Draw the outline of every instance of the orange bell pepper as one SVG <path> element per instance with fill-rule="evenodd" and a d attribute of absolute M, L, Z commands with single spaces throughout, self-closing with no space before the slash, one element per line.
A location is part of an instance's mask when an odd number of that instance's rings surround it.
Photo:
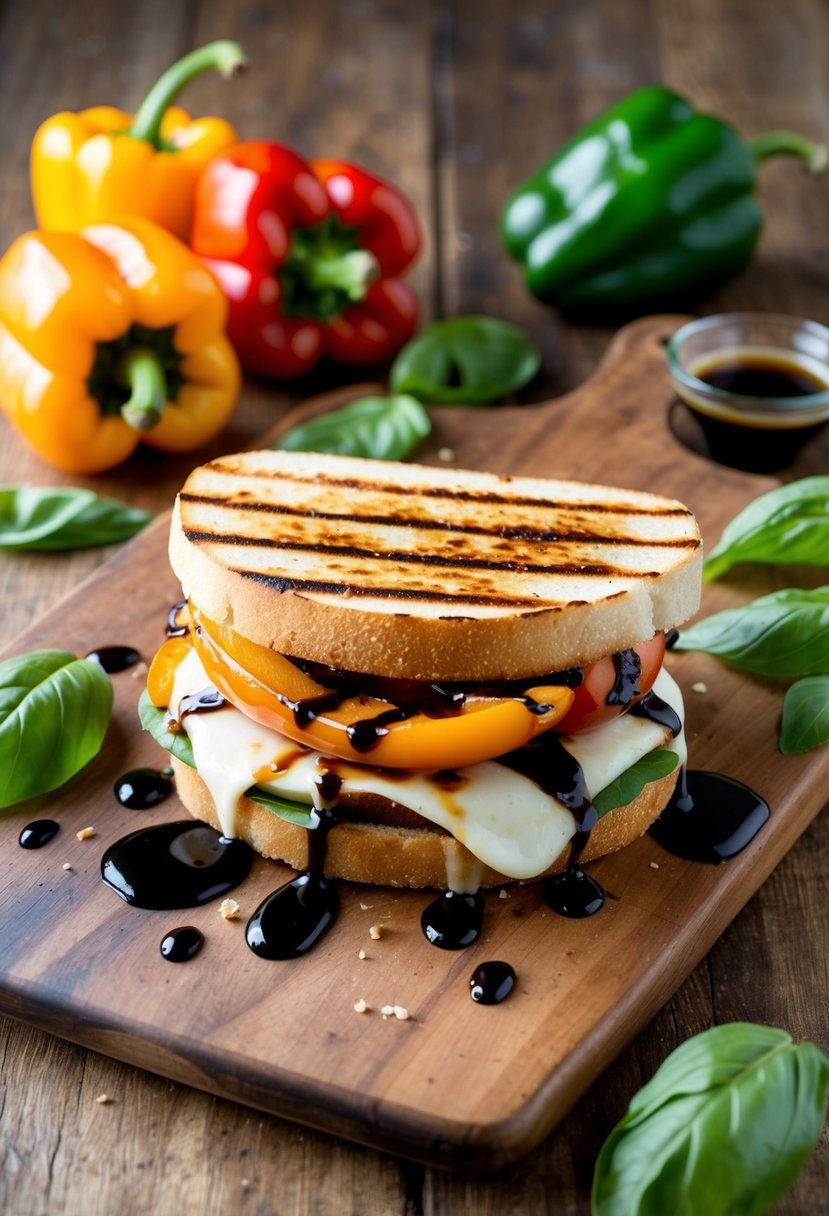
<path fill-rule="evenodd" d="M 163 451 L 188 452 L 213 439 L 227 422 L 237 400 L 241 378 L 238 362 L 225 333 L 227 303 L 214 277 L 185 244 L 147 219 L 136 218 L 86 229 L 82 234 L 30 232 L 17 239 L 0 262 L 0 406 L 20 433 L 44 459 L 70 473 L 94 473 L 119 465 L 143 442 Z"/>
<path fill-rule="evenodd" d="M 243 51 L 236 42 L 218 41 L 195 50 L 170 67 L 152 88 L 134 117 L 111 106 L 94 107 L 75 114 L 64 111 L 46 120 L 35 134 L 31 155 L 31 181 L 33 202 L 38 224 L 42 229 L 76 232 L 90 224 L 117 219 L 126 214 L 139 215 L 152 219 L 184 240 L 189 240 L 195 184 L 200 172 L 218 153 L 239 140 L 234 128 L 222 119 L 210 117 L 191 120 L 184 110 L 169 107 L 186 82 L 212 67 L 228 77 L 247 66 Z"/>

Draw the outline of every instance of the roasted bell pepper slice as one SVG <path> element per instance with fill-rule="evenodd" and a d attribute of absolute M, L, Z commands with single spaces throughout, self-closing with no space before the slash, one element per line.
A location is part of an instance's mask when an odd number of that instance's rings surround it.
<path fill-rule="evenodd" d="M 173 99 L 189 80 L 213 67 L 226 77 L 246 66 L 243 52 L 236 42 L 219 41 L 197 49 L 170 67 L 152 88 L 134 116 L 111 106 L 92 107 L 77 114 L 62 112 L 46 120 L 36 133 L 31 154 L 31 180 L 34 208 L 40 228 L 76 232 L 90 224 L 117 219 L 126 214 L 139 215 L 152 219 L 187 242 L 190 233 L 194 187 L 199 173 L 216 154 L 237 141 L 238 135 L 230 124 L 214 116 L 192 120 L 184 110 L 171 107 Z"/>
<path fill-rule="evenodd" d="M 696 112 L 682 97 L 658 85 L 638 90 L 597 118 L 513 193 L 502 215 L 502 236 L 508 252 L 523 266 L 527 286 L 535 296 L 566 309 L 649 307 L 691 301 L 711 292 L 737 274 L 751 258 L 762 226 L 762 212 L 753 195 L 759 162 L 774 154 L 800 156 L 814 173 L 826 165 L 826 148 L 791 132 L 777 131 L 746 141 L 718 118 Z"/>
<path fill-rule="evenodd" d="M 228 308 L 217 282 L 200 261 L 178 238 L 144 218 L 88 228 L 82 234 L 31 232 L 17 239 L 0 262 L 0 405 L 14 426 L 44 459 L 70 473 L 95 473 L 122 463 L 141 442 L 164 451 L 190 452 L 219 433 L 233 410 L 240 388 L 239 364 L 224 331 Z"/>
<path fill-rule="evenodd" d="M 420 247 L 420 231 L 414 211 L 405 198 L 388 184 L 354 165 L 338 161 L 306 161 L 289 148 L 272 142 L 254 141 L 239 144 L 216 157 L 198 181 L 191 244 L 217 276 L 230 302 L 229 334 L 247 370 L 277 379 L 294 378 L 310 370 L 323 355 L 345 364 L 372 365 L 388 360 L 415 331 L 418 308 L 413 291 L 397 277 L 410 266 Z"/>

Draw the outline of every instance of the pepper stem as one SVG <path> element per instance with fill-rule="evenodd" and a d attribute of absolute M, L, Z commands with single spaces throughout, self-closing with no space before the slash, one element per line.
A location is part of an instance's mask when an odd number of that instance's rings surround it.
<path fill-rule="evenodd" d="M 152 87 L 139 107 L 128 133 L 131 137 L 149 142 L 158 150 L 164 146 L 161 137 L 161 125 L 166 112 L 178 94 L 189 81 L 208 70 L 215 69 L 224 77 L 228 78 L 247 68 L 247 61 L 240 44 L 229 40 L 221 40 L 210 43 L 191 52 L 169 67 Z"/>
<path fill-rule="evenodd" d="M 160 422 L 167 399 L 167 387 L 166 376 L 161 362 L 155 351 L 148 347 L 136 346 L 128 349 L 119 359 L 116 370 L 116 379 L 130 390 L 130 396 L 121 408 L 121 416 L 130 427 L 139 431 L 148 431 Z"/>
<path fill-rule="evenodd" d="M 376 258 L 371 252 L 361 249 L 355 249 L 328 257 L 311 256 L 301 262 L 301 273 L 306 286 L 313 291 L 332 289 L 339 291 L 351 301 L 358 302 L 364 298 L 368 287 L 379 275 L 379 266 Z"/>
<path fill-rule="evenodd" d="M 747 140 L 747 145 L 757 164 L 770 156 L 780 154 L 798 156 L 804 161 L 808 171 L 816 175 L 826 168 L 829 155 L 826 145 L 812 141 L 794 132 L 781 130 L 768 132 Z"/>

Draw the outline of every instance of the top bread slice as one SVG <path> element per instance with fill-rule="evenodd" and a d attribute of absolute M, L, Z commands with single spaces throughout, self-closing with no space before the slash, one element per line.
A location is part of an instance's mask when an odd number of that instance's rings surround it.
<path fill-rule="evenodd" d="M 523 678 L 577 667 L 643 641 L 688 619 L 698 608 L 702 554 L 698 529 L 692 513 L 677 501 L 642 492 L 591 485 L 317 454 L 267 450 L 222 457 L 192 471 L 178 497 L 171 526 L 170 560 L 187 596 L 206 616 L 277 652 L 357 672 L 417 679 L 473 681 Z"/>

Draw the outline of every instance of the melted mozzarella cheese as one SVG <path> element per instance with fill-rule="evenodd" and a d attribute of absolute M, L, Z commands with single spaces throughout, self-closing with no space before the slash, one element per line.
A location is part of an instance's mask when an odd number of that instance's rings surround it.
<path fill-rule="evenodd" d="M 541 790 L 532 780 L 493 760 L 459 770 L 460 781 L 449 787 L 426 772 L 386 775 L 381 769 L 329 759 L 312 750 L 304 751 L 294 742 L 257 723 L 230 705 L 221 710 L 187 715 L 182 726 L 190 738 L 197 769 L 213 798 L 224 836 L 238 836 L 237 814 L 242 795 L 254 785 L 290 800 L 312 805 L 320 771 L 331 765 L 342 779 L 342 791 L 379 795 L 446 829 L 481 862 L 515 879 L 529 879 L 545 871 L 560 854 L 575 832 L 575 818 L 562 804 Z M 684 761 L 684 736 L 665 742 L 666 729 L 646 719 L 623 715 L 598 730 L 577 736 L 562 736 L 562 742 L 583 767 L 587 791 L 594 795 L 655 747 L 669 747 Z M 211 684 L 194 650 L 179 664 L 169 711 L 175 718 L 181 698 Z M 653 690 L 682 717 L 682 697 L 674 680 L 662 668 Z"/>

